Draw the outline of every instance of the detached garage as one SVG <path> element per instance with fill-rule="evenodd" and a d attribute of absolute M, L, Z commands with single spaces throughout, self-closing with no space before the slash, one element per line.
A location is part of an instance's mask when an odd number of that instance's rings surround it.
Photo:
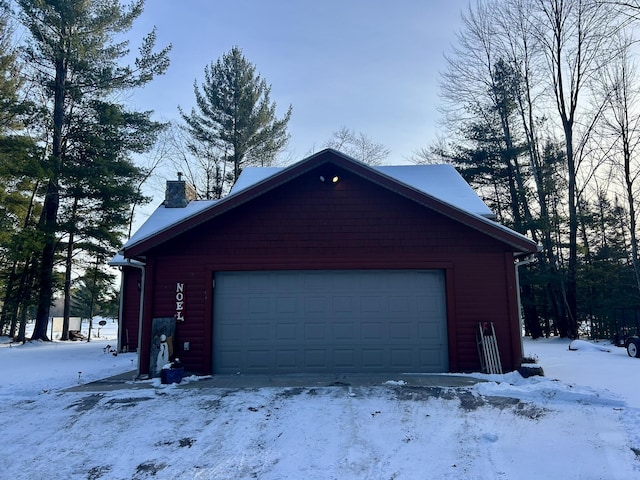
<path fill-rule="evenodd" d="M 286 168 L 246 168 L 229 196 L 217 201 L 199 201 L 185 181 L 168 181 L 166 200 L 124 247 L 113 264 L 123 266 L 121 331 L 136 332 L 139 348 L 140 373 L 155 373 L 155 356 L 161 339 L 157 325 L 172 323 L 169 345 L 171 356 L 180 358 L 189 370 L 201 373 L 244 373 L 261 374 L 365 372 L 454 372 L 480 370 L 474 330 L 479 322 L 494 322 L 503 368 L 515 369 L 522 358 L 515 263 L 537 251 L 531 240 L 494 222 L 490 211 L 454 169 L 447 165 L 369 167 L 333 150 L 325 150 Z"/>

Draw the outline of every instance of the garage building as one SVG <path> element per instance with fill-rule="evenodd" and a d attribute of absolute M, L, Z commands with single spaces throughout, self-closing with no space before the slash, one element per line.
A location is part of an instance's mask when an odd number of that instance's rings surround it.
<path fill-rule="evenodd" d="M 494 322 L 503 369 L 517 368 L 521 359 L 516 263 L 537 251 L 533 241 L 493 221 L 491 212 L 456 171 L 449 165 L 370 167 L 329 148 L 286 168 L 246 168 L 230 194 L 221 200 L 196 200 L 192 187 L 182 180 L 167 182 L 167 198 L 124 247 L 112 264 L 122 266 L 123 278 L 121 306 L 120 348 L 139 351 L 140 373 L 152 373 L 160 332 L 154 325 L 172 323 L 170 348 L 190 371 L 215 374 L 244 373 L 259 374 L 369 372 L 461 372 L 481 369 L 474 332 L 479 322 Z"/>

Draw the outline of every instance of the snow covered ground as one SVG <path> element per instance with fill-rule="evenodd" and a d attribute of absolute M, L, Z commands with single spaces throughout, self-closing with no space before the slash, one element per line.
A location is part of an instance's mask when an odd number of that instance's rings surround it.
<path fill-rule="evenodd" d="M 537 356 L 547 376 L 525 379 L 513 372 L 498 376 L 477 375 L 487 381 L 463 388 L 412 387 L 391 376 L 377 385 L 285 388 L 221 389 L 162 385 L 156 380 L 148 381 L 148 388 L 95 393 L 68 393 L 65 388 L 134 369 L 136 354 L 112 355 L 105 346 L 114 343 L 115 332 L 108 324 L 92 342 L 63 342 L 10 345 L 6 338 L 0 339 L 0 411 L 2 438 L 0 445 L 0 478 L 15 479 L 301 479 L 629 479 L 640 478 L 640 359 L 629 358 L 624 350 L 607 344 L 574 343 L 571 351 L 567 340 L 525 341 L 526 354 Z"/>

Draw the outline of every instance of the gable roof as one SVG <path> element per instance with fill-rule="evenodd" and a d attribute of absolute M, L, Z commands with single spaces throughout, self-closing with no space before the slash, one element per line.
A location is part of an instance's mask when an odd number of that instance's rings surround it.
<path fill-rule="evenodd" d="M 488 218 L 495 218 L 494 214 L 486 205 L 452 165 L 446 164 L 428 165 L 372 166 L 374 170 L 409 186 L 423 193 L 430 195 L 459 208 Z M 260 182 L 282 171 L 285 167 L 245 167 L 231 190 L 230 194 L 235 194 Z"/>
<path fill-rule="evenodd" d="M 448 165 L 404 166 L 370 167 L 333 149 L 325 149 L 286 168 L 272 167 L 246 167 L 229 195 L 219 200 L 192 201 L 184 208 L 167 208 L 160 206 L 124 246 L 121 252 L 125 257 L 134 257 L 211 219 L 292 180 L 313 169 L 326 164 L 332 164 L 421 204 L 444 215 L 506 243 L 522 254 L 536 252 L 536 244 L 526 237 L 487 218 L 492 213 L 453 167 Z"/>

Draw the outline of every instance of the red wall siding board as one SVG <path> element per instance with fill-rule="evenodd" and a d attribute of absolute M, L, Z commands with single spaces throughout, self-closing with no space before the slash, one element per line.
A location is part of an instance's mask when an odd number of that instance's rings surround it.
<path fill-rule="evenodd" d="M 137 343 L 139 327 L 141 284 L 141 269 L 130 267 L 125 267 L 122 267 L 122 293 L 125 299 L 123 302 L 120 322 L 120 344 L 118 347 L 120 351 L 126 350 L 134 353 L 137 349 Z"/>
<path fill-rule="evenodd" d="M 142 340 L 139 355 L 139 374 L 149 374 L 149 367 L 151 339 L 151 329 L 153 316 L 154 294 L 154 284 L 155 270 L 153 257 L 148 257 L 145 269 L 144 293 L 143 304 L 143 309 L 142 330 L 140 333 Z"/>
<path fill-rule="evenodd" d="M 509 303 L 509 308 L 508 317 L 512 320 L 508 325 L 510 329 L 510 333 L 512 362 L 517 368 L 523 356 L 522 345 L 522 332 L 520 328 L 520 316 L 516 286 L 517 285 L 516 276 L 516 270 L 513 255 L 505 253 L 505 276 L 507 279 L 507 296 Z"/>
<path fill-rule="evenodd" d="M 204 279 L 205 283 L 203 303 L 204 303 L 204 310 L 202 336 L 202 351 L 199 371 L 210 372 L 212 367 L 211 365 L 212 351 L 213 325 L 212 321 L 213 317 L 213 291 L 214 269 L 205 266 L 205 275 Z"/>
<path fill-rule="evenodd" d="M 451 264 L 445 270 L 446 305 L 447 311 L 448 344 L 449 364 L 450 370 L 454 372 L 460 371 L 459 352 L 459 345 L 457 325 L 456 289 L 455 286 L 455 270 Z"/>
<path fill-rule="evenodd" d="M 475 330 L 479 322 L 494 322 L 500 354 L 504 369 L 516 368 L 519 357 L 513 349 L 513 312 L 511 306 L 515 301 L 515 290 L 509 287 L 510 278 L 505 272 L 513 268 L 513 257 L 505 255 L 475 255 L 462 257 L 456 265 L 456 328 L 458 339 L 460 370 L 478 370 L 479 358 L 475 344 Z"/>
<path fill-rule="evenodd" d="M 515 291 L 509 291 L 511 279 L 506 272 L 513 268 L 512 247 L 359 177 L 342 172 L 341 181 L 335 186 L 321 183 L 316 172 L 310 172 L 261 196 L 146 252 L 153 266 L 147 294 L 155 292 L 154 301 L 145 301 L 145 327 L 149 328 L 152 317 L 174 315 L 176 282 L 185 282 L 186 307 L 185 322 L 177 325 L 177 353 L 188 368 L 204 373 L 211 373 L 212 287 L 213 272 L 223 270 L 438 268 L 446 269 L 450 364 L 452 371 L 479 370 L 479 359 L 475 339 L 475 328 L 479 321 L 494 321 L 505 368 L 513 368 L 515 364 L 511 323 Z M 142 352 L 143 366 L 148 370 L 148 338 L 147 349 Z M 189 352 L 181 351 L 184 341 L 191 343 Z"/>

